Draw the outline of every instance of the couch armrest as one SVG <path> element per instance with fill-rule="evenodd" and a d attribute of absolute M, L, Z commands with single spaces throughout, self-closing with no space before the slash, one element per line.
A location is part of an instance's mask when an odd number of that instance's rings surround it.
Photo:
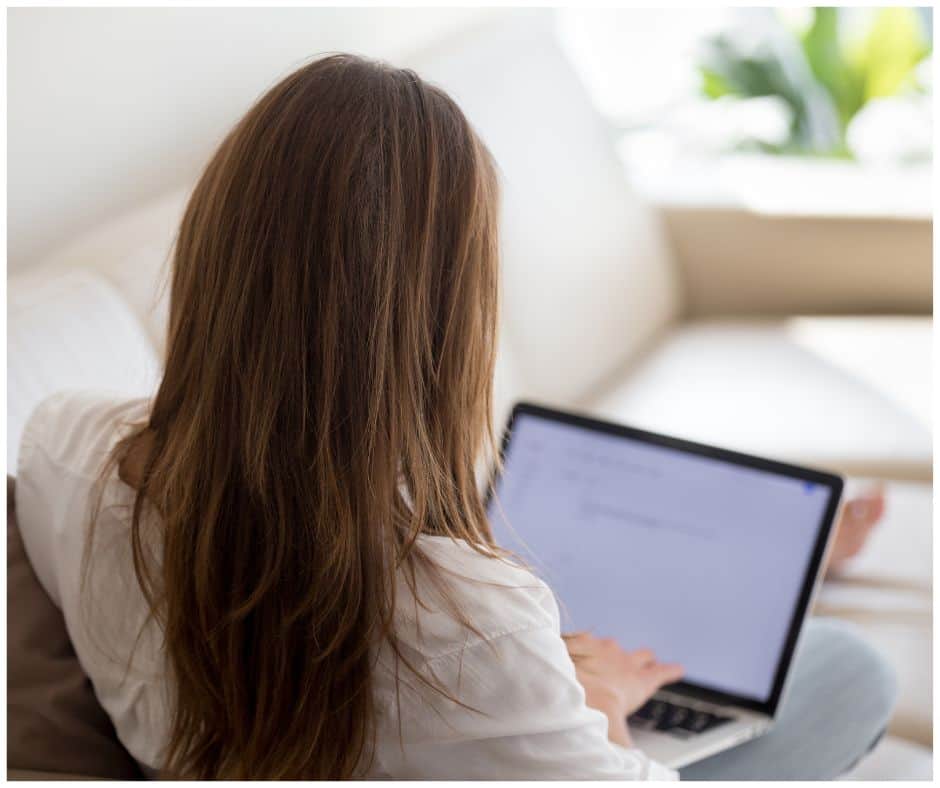
<path fill-rule="evenodd" d="M 788 216 L 767 216 L 742 209 L 666 206 L 662 208 L 665 224 L 683 281 L 686 311 L 689 317 L 807 314 L 862 314 L 866 313 L 927 314 L 932 313 L 932 221 L 925 219 L 889 219 Z"/>

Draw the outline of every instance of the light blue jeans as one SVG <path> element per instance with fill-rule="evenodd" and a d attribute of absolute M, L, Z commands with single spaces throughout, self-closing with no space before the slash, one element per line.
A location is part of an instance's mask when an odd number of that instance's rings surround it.
<path fill-rule="evenodd" d="M 763 736 L 682 769 L 681 780 L 830 780 L 846 772 L 873 747 L 882 734 L 891 715 L 897 692 L 895 675 L 882 657 L 847 623 L 831 619 L 810 619 L 795 657 L 790 685 L 772 730 Z"/>

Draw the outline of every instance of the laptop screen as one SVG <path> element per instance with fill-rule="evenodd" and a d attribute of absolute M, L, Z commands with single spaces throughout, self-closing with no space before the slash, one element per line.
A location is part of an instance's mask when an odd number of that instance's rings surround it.
<path fill-rule="evenodd" d="M 560 605 L 563 632 L 584 630 L 617 640 L 625 649 L 651 648 L 660 661 L 682 663 L 686 672 L 684 682 L 764 703 L 772 697 L 777 670 L 832 494 L 831 486 L 667 446 L 562 422 L 523 410 L 514 416 L 511 437 L 504 447 L 504 467 L 488 509 L 496 541 L 520 557 L 554 589 Z"/>

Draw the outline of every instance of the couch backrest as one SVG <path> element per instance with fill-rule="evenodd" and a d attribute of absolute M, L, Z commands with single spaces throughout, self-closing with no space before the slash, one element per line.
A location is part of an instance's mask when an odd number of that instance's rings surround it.
<path fill-rule="evenodd" d="M 441 85 L 456 99 L 493 153 L 501 169 L 503 188 L 503 326 L 506 348 L 513 360 L 515 396 L 532 396 L 559 403 L 575 404 L 593 387 L 623 365 L 675 316 L 678 308 L 677 284 L 669 251 L 658 218 L 630 190 L 609 129 L 597 111 L 558 42 L 551 13 L 525 14 L 511 23 L 499 20 L 414 58 L 416 68 L 423 77 Z"/>
<path fill-rule="evenodd" d="M 140 320 L 157 353 L 161 356 L 164 350 L 169 287 L 169 259 L 181 219 L 192 187 L 186 184 L 145 203 L 135 206 L 87 232 L 80 234 L 39 262 L 31 272 L 34 277 L 50 277 L 62 272 L 85 269 L 93 271 L 107 279 L 124 298 L 131 310 Z"/>
<path fill-rule="evenodd" d="M 457 99 L 498 160 L 503 187 L 502 250 L 503 254 L 502 327 L 496 381 L 495 418 L 501 423 L 514 399 L 529 397 L 564 405 L 577 405 L 601 382 L 624 366 L 675 317 L 679 303 L 677 278 L 658 216 L 631 192 L 610 133 L 558 43 L 551 14 L 528 11 L 506 21 L 503 17 L 416 57 L 410 62 L 424 77 L 441 85 Z M 77 239 L 48 258 L 37 270 L 91 268 L 104 275 L 122 294 L 142 322 L 159 355 L 162 351 L 166 316 L 165 264 L 189 190 L 182 188 L 116 218 Z"/>

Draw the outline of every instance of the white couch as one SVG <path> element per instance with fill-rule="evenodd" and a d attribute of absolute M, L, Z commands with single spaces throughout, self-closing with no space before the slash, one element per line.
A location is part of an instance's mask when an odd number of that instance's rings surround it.
<path fill-rule="evenodd" d="M 528 398 L 590 412 L 646 428 L 863 477 L 890 479 L 887 519 L 870 549 L 841 583 L 828 585 L 821 609 L 858 620 L 898 669 L 903 696 L 892 734 L 858 773 L 868 777 L 929 777 L 931 728 L 931 568 L 929 563 L 932 448 L 930 425 L 930 320 L 928 316 L 721 317 L 687 320 L 685 307 L 689 294 L 660 215 L 632 194 L 610 136 L 556 42 L 547 19 L 544 25 L 499 25 L 415 59 L 421 74 L 444 85 L 464 108 L 500 163 L 504 191 L 502 332 L 497 379 L 497 420 L 503 420 L 513 400 Z M 9 280 L 9 462 L 27 409 L 46 392 L 62 386 L 97 385 L 133 394 L 151 391 L 159 372 L 166 308 L 163 279 L 174 230 L 189 191 L 186 186 L 145 206 L 137 206 Z"/>

